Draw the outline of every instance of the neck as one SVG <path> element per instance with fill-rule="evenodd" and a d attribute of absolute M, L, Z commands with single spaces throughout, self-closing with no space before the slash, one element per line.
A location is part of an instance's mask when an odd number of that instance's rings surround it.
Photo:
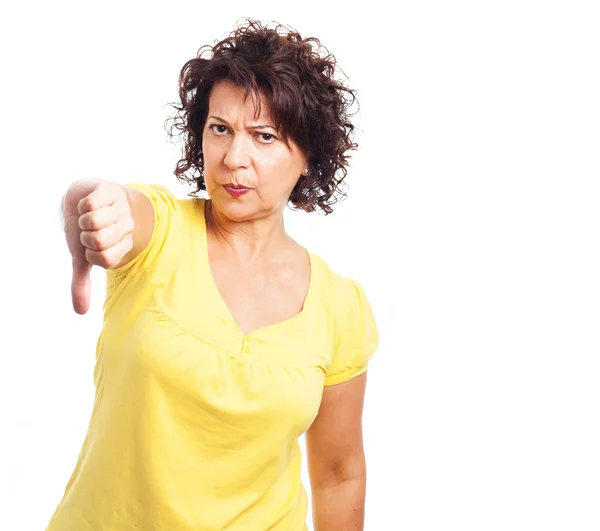
<path fill-rule="evenodd" d="M 221 243 L 241 262 L 248 266 L 273 260 L 280 256 L 283 250 L 289 248 L 291 238 L 287 235 L 284 225 L 283 211 L 279 211 L 258 219 L 239 221 L 233 221 L 214 208 L 211 200 L 207 199 L 205 203 L 205 217 L 207 229 Z"/>

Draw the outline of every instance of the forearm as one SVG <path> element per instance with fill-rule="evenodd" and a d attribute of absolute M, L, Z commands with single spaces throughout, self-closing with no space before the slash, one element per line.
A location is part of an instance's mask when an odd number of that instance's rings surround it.
<path fill-rule="evenodd" d="M 312 510 L 314 531 L 364 531 L 364 512 L 366 489 L 366 475 L 351 479 L 327 486 L 312 488 Z"/>

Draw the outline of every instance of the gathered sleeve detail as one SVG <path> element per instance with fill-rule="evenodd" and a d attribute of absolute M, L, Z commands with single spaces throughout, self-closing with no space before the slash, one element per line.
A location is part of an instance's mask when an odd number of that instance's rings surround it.
<path fill-rule="evenodd" d="M 331 364 L 328 368 L 325 379 L 325 386 L 342 383 L 367 371 L 368 364 L 379 344 L 379 336 L 376 321 L 369 302 L 363 288 L 356 280 L 344 277 L 337 295 L 337 317 L 334 350 Z"/>

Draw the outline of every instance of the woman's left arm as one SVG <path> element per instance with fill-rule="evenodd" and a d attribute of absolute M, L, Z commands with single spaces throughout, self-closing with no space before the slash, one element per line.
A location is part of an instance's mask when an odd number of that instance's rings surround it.
<path fill-rule="evenodd" d="M 364 527 L 364 514 L 366 490 L 366 463 L 363 445 L 362 426 L 362 416 L 366 384 L 366 372 L 343 383 L 325 387 L 319 412 L 306 434 L 307 461 L 312 493 L 312 511 L 314 531 L 362 531 Z"/>

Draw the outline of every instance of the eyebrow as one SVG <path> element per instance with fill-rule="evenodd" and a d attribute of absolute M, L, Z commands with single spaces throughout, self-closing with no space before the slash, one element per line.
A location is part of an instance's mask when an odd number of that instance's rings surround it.
<path fill-rule="evenodd" d="M 252 125 L 248 128 L 251 129 L 255 129 L 270 128 L 274 130 L 276 130 L 275 126 L 264 124 L 266 125 Z M 228 125 L 232 125 L 224 119 L 217 116 L 212 115 L 207 118 L 213 118 L 223 122 Z"/>

